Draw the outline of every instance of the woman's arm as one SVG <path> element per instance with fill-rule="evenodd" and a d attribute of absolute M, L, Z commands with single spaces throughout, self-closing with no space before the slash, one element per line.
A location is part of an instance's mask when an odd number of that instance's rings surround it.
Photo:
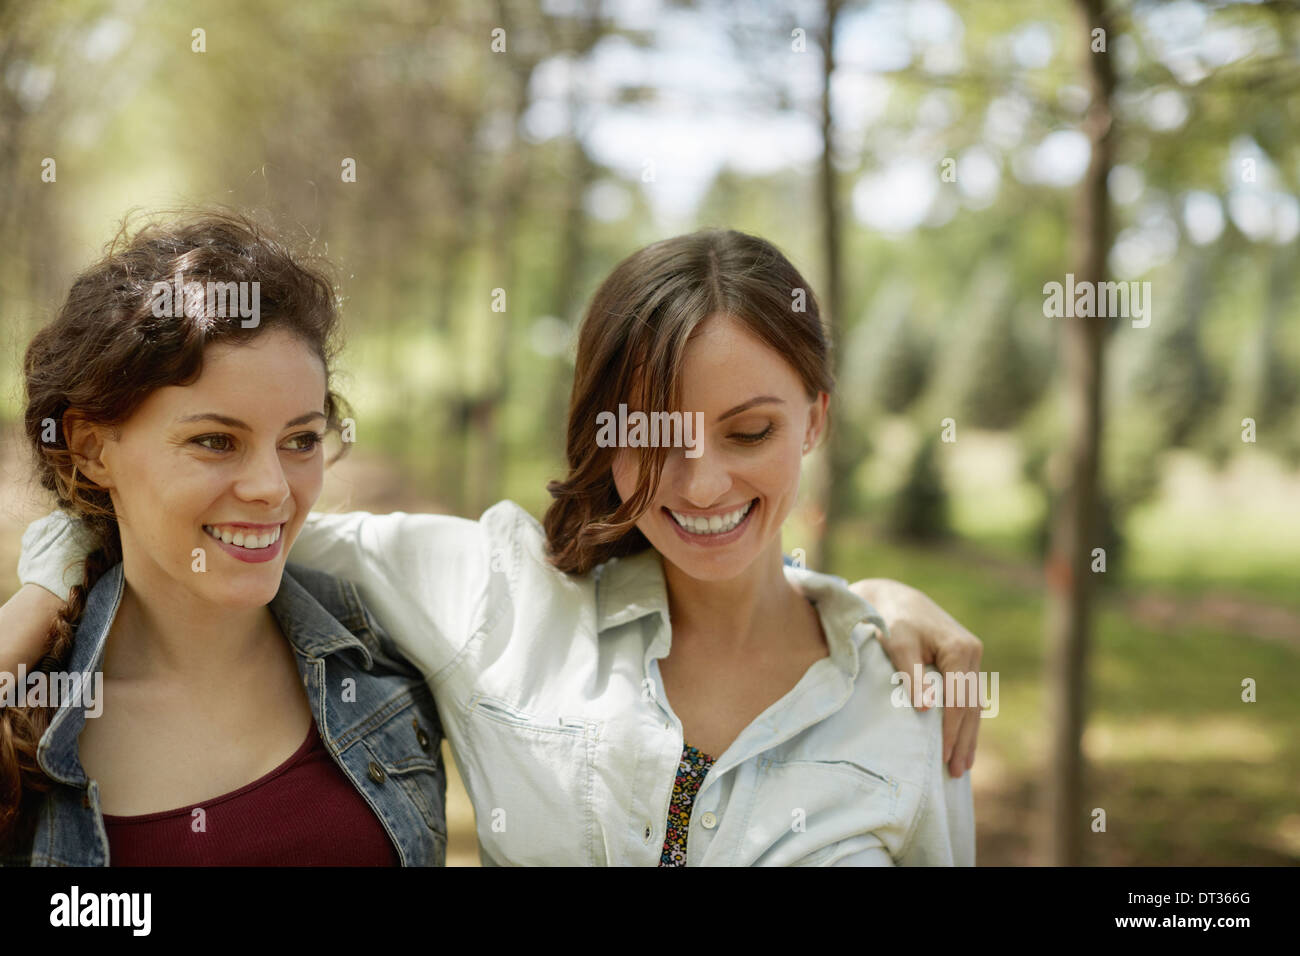
<path fill-rule="evenodd" d="M 850 588 L 876 608 L 887 623 L 890 632 L 879 639 L 896 671 L 913 675 L 917 666 L 932 665 L 944 674 L 978 672 L 983 650 L 982 642 L 922 592 L 896 581 L 885 579 L 865 579 L 853 583 Z M 979 700 L 957 702 L 945 699 L 942 703 L 944 760 L 952 777 L 958 778 L 973 765 L 980 720 Z"/>
<path fill-rule="evenodd" d="M 483 524 L 455 517 L 398 513 L 377 515 L 359 512 L 339 515 L 311 514 L 291 549 L 290 560 L 354 582 L 379 624 L 417 665 L 431 676 L 453 659 L 471 632 L 477 615 L 481 613 L 492 564 L 492 553 Z M 33 666 L 46 651 L 44 636 L 79 572 L 88 549 L 77 533 L 76 521 L 60 511 L 35 522 L 24 536 L 19 571 L 24 587 L 0 612 L 0 670 L 14 670 L 20 661 Z"/>
<path fill-rule="evenodd" d="M 291 549 L 289 560 L 355 583 L 361 596 L 381 626 L 407 656 L 432 677 L 458 654 L 481 617 L 492 567 L 492 552 L 483 523 L 444 515 L 394 513 L 383 515 L 354 512 L 345 514 L 311 514 Z"/>
<path fill-rule="evenodd" d="M 0 608 L 0 668 L 0 672 L 15 673 L 20 663 L 32 668 L 48 653 L 50 627 L 65 601 L 39 585 L 26 584 Z"/>

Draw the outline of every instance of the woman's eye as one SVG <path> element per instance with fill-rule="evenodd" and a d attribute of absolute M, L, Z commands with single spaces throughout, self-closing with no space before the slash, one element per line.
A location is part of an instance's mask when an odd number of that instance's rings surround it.
<path fill-rule="evenodd" d="M 232 443 L 229 435 L 214 434 L 202 436 L 192 439 L 192 443 L 209 450 L 221 452 L 230 450 Z"/>
<path fill-rule="evenodd" d="M 769 437 L 773 429 L 771 425 L 759 432 L 751 433 L 733 433 L 731 437 L 748 444 L 755 444 L 764 440 Z"/>
<path fill-rule="evenodd" d="M 313 432 L 308 432 L 294 436 L 288 441 L 295 451 L 313 451 L 324 439 L 324 434 Z"/>

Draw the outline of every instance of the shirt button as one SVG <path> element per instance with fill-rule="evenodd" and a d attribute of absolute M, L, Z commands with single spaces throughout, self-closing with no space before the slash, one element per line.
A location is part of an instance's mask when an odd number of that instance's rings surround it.
<path fill-rule="evenodd" d="M 385 778 L 384 771 L 375 761 L 370 761 L 368 770 L 369 776 L 375 783 L 382 783 Z"/>
<path fill-rule="evenodd" d="M 417 735 L 417 740 L 422 749 L 427 751 L 430 746 L 430 739 L 423 728 L 417 728 L 416 737 Z"/>
<path fill-rule="evenodd" d="M 706 829 L 713 829 L 717 824 L 717 818 L 715 814 L 711 812 L 705 812 L 701 817 L 701 825 Z"/>

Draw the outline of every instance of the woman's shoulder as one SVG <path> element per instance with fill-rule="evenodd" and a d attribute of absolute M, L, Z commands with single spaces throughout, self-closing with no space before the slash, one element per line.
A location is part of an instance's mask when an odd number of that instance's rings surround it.
<path fill-rule="evenodd" d="M 815 737 L 822 758 L 855 764 L 884 777 L 925 789 L 942 744 L 942 713 L 938 707 L 923 711 L 915 707 L 911 692 L 913 676 L 897 673 L 879 638 L 888 631 L 885 620 L 873 606 L 851 590 L 842 578 L 787 566 L 787 578 L 816 603 L 830 648 L 832 663 L 846 675 L 852 687 L 843 707 L 826 719 Z"/>

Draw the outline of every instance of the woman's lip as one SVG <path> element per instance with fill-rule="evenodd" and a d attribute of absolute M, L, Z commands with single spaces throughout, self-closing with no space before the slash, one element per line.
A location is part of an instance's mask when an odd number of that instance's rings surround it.
<path fill-rule="evenodd" d="M 222 550 L 237 560 L 247 563 L 264 563 L 275 559 L 280 554 L 284 539 L 283 535 L 270 545 L 264 548 L 252 550 L 226 543 L 209 535 L 210 540 L 214 541 Z"/>
<path fill-rule="evenodd" d="M 259 524 L 239 522 L 207 522 L 205 526 L 212 527 L 219 527 L 242 528 L 253 529 L 261 531 L 271 531 L 281 526 L 287 522 L 274 523 L 270 524 Z"/>
<path fill-rule="evenodd" d="M 700 547 L 723 547 L 735 541 L 745 533 L 749 522 L 758 509 L 759 505 L 758 500 L 754 499 L 748 511 L 736 527 L 729 531 L 721 533 L 705 535 L 692 534 L 680 526 L 667 509 L 663 509 L 663 516 L 671 525 L 673 529 L 682 540 Z"/>

